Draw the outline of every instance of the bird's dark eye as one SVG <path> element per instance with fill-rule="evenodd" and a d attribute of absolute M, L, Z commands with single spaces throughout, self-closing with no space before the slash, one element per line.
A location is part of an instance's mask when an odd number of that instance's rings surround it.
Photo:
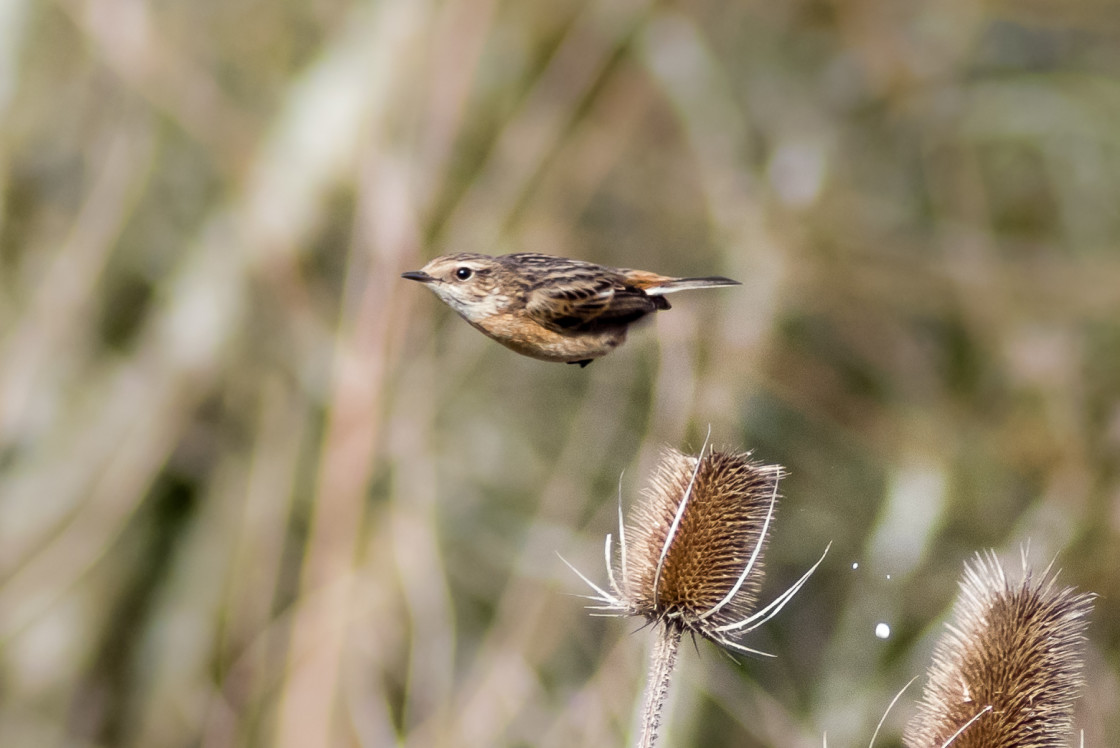
<path fill-rule="evenodd" d="M 467 280 L 472 276 L 472 272 L 471 268 L 463 266 L 465 267 L 459 267 L 455 272 L 455 276 L 460 280 Z"/>

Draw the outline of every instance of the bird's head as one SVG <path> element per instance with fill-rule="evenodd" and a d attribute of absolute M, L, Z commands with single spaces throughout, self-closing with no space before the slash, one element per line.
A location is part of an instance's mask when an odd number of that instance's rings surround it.
<path fill-rule="evenodd" d="M 470 322 L 477 322 L 500 311 L 509 300 L 502 291 L 502 267 L 496 259 L 487 255 L 471 253 L 459 253 L 434 258 L 420 270 L 403 273 L 401 277 L 423 283 L 443 301 Z"/>

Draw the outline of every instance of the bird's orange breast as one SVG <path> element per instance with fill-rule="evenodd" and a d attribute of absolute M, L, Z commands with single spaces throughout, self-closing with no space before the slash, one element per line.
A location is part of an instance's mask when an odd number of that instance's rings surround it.
<path fill-rule="evenodd" d="M 626 338 L 626 328 L 597 332 L 561 333 L 548 329 L 525 317 L 507 313 L 492 315 L 472 325 L 493 339 L 520 354 L 547 361 L 566 362 L 600 357 L 622 344 Z"/>

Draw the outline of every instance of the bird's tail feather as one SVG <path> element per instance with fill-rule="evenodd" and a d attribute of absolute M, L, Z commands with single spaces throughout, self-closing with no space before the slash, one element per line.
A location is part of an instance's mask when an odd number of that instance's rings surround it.
<path fill-rule="evenodd" d="M 701 277 L 672 279 L 645 289 L 646 295 L 655 296 L 682 291 L 702 288 L 741 285 L 740 282 L 721 276 Z"/>

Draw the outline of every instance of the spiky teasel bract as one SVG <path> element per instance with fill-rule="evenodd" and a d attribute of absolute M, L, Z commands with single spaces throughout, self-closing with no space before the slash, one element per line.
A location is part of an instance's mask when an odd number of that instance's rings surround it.
<path fill-rule="evenodd" d="M 1065 745 L 1072 727 L 1073 703 L 1082 686 L 1082 651 L 1085 631 L 1094 596 L 1057 585 L 1056 576 L 1047 569 L 1036 582 L 1024 563 L 1022 582 L 1012 585 L 994 553 L 990 552 L 966 564 L 952 623 L 936 647 L 919 710 L 906 729 L 905 742 L 908 748 L 928 748 L 946 746 L 957 748 L 1048 748 Z"/>
<path fill-rule="evenodd" d="M 741 653 L 766 654 L 744 646 L 737 640 L 777 614 L 814 572 L 824 555 L 795 584 L 763 608 L 756 608 L 763 575 L 762 558 L 777 500 L 782 467 L 750 460 L 750 453 L 710 450 L 705 447 L 697 457 L 667 448 L 649 485 L 624 526 L 620 512 L 620 550 L 617 570 L 612 562 L 612 537 L 607 535 L 606 549 L 609 591 L 600 588 L 581 575 L 598 593 L 592 598 L 602 604 L 594 608 L 607 614 L 637 616 L 678 631 L 693 633 Z"/>

